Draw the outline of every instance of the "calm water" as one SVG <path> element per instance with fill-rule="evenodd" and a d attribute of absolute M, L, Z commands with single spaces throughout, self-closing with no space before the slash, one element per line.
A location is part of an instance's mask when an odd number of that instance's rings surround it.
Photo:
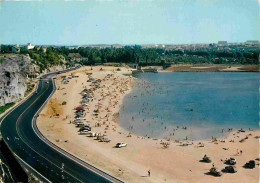
<path fill-rule="evenodd" d="M 135 82 L 133 91 L 124 98 L 123 105 L 120 111 L 119 120 L 121 124 L 124 128 L 131 129 L 135 134 L 146 135 L 153 137 L 163 137 L 174 133 L 173 139 L 181 139 L 187 136 L 193 139 L 208 138 L 212 136 L 221 136 L 223 128 L 226 133 L 228 128 L 259 128 L 259 73 L 234 73 L 212 72 L 172 72 L 168 73 L 141 73 L 134 76 L 140 79 Z M 187 127 L 187 131 L 182 129 L 183 125 Z M 177 125 L 179 127 L 176 131 Z"/>

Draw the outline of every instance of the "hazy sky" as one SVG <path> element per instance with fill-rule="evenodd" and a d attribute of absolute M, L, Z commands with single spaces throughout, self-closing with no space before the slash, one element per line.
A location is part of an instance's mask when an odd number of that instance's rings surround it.
<path fill-rule="evenodd" d="M 229 42 L 243 42 L 247 40 L 260 40 L 260 31 L 259 0 L 98 0 L 76 1 L 63 1 L 59 0 L 53 1 L 32 1 L 28 2 L 24 1 L 20 2 L 0 1 L 0 44 L 24 44 L 30 42 L 34 44 L 77 45 L 90 44 L 147 44 L 151 43 L 164 44 L 208 43 L 225 40 Z"/>

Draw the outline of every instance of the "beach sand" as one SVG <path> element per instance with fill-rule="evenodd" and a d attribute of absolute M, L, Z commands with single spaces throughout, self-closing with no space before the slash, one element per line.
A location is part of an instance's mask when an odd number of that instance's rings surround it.
<path fill-rule="evenodd" d="M 259 66 L 257 65 L 237 65 L 231 64 L 233 65 L 217 64 L 172 64 L 172 65 L 164 70 L 162 70 L 163 72 L 167 71 L 184 72 L 182 71 L 189 72 L 259 72 Z"/>
<path fill-rule="evenodd" d="M 125 95 L 131 91 L 132 84 L 136 79 L 126 74 L 130 74 L 131 70 L 127 68 L 121 67 L 119 72 L 116 67 L 111 67 L 95 66 L 92 71 L 90 67 L 83 67 L 75 71 L 58 75 L 56 81 L 57 90 L 44 108 L 37 120 L 37 126 L 43 134 L 49 140 L 72 154 L 114 176 L 126 182 L 223 182 L 243 182 L 257 183 L 259 179 L 259 169 L 258 165 L 253 169 L 246 169 L 242 167 L 247 161 L 256 159 L 259 155 L 259 138 L 254 137 L 260 135 L 259 131 L 246 131 L 245 133 L 234 131 L 230 132 L 228 136 L 221 138 L 226 141 L 214 143 L 210 140 L 193 141 L 193 145 L 183 146 L 179 143 L 162 139 L 158 139 L 146 138 L 133 134 L 129 138 L 129 132 L 121 127 L 117 122 L 119 110 Z M 89 106 L 85 112 L 86 116 L 84 118 L 90 123 L 93 132 L 98 132 L 110 139 L 110 143 L 100 142 L 93 137 L 78 134 L 78 128 L 70 122 L 74 120 L 74 108 L 79 106 L 82 97 L 80 93 L 83 89 L 93 87 L 91 82 L 87 82 L 89 77 L 87 73 L 91 73 L 94 79 L 101 79 L 99 86 L 93 93 L 93 101 L 89 101 Z M 236 158 L 237 162 L 236 166 L 238 171 L 233 174 L 225 173 L 220 177 L 215 177 L 207 174 L 213 163 L 219 169 L 225 168 L 225 164 L 221 161 L 232 156 Z M 206 153 L 212 159 L 212 163 L 204 163 L 199 162 Z M 127 143 L 127 147 L 119 148 L 114 148 L 115 144 L 119 142 L 123 142 Z M 62 76 L 71 76 L 67 85 L 62 82 Z M 251 132 L 251 136 L 242 143 L 238 142 Z M 171 144 L 165 149 L 160 141 Z M 99 114 L 95 116 L 93 111 L 99 109 Z M 199 142 L 203 143 L 205 147 L 198 147 Z M 146 176 L 149 169 L 151 173 L 150 177 Z M 107 74 L 113 74 L 109 78 Z M 242 154 L 236 155 L 242 150 Z M 228 142 L 232 139 L 235 142 Z M 257 159 L 255 163 L 260 163 Z M 62 105 L 63 101 L 67 104 Z M 229 148 L 225 151 L 223 148 Z"/>

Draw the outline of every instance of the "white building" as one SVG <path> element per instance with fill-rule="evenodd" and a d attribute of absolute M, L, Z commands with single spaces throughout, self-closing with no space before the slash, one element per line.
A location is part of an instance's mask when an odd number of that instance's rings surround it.
<path fill-rule="evenodd" d="M 26 46 L 26 49 L 29 50 L 34 48 L 35 46 L 30 43 L 29 42 Z"/>

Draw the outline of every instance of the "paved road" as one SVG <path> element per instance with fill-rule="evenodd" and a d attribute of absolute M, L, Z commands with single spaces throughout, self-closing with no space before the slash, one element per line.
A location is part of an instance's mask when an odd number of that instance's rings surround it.
<path fill-rule="evenodd" d="M 43 104 L 45 102 L 55 89 L 55 87 L 51 78 L 56 75 L 55 73 L 43 76 L 39 82 L 39 86 L 36 93 L 31 96 L 23 103 L 6 116 L 2 121 L 1 130 L 3 138 L 12 151 L 39 173 L 46 178 L 46 182 L 84 182 L 95 183 L 100 182 L 104 183 L 109 182 L 121 182 L 121 181 L 92 166 L 85 162 L 73 156 L 67 152 L 57 147 L 42 136 L 33 122 L 34 116 Z"/>

